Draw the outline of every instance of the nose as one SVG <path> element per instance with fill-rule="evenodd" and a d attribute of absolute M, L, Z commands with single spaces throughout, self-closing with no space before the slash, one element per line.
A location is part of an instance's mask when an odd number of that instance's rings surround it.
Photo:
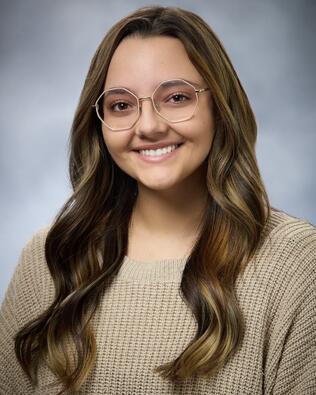
<path fill-rule="evenodd" d="M 168 127 L 167 122 L 162 119 L 156 111 L 153 103 L 151 97 L 147 97 L 140 99 L 140 113 L 139 118 L 135 126 L 135 134 L 140 135 L 153 136 L 157 134 L 164 133 Z"/>

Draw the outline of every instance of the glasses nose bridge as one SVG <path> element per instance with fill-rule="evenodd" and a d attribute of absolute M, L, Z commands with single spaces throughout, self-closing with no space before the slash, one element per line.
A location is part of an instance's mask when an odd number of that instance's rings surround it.
<path fill-rule="evenodd" d="M 155 109 L 154 101 L 152 96 L 148 96 L 146 97 L 138 98 L 139 106 L 141 107 L 142 102 L 146 100 L 152 101 L 151 102 L 152 104 Z"/>
<path fill-rule="evenodd" d="M 142 102 L 149 100 L 151 102 L 153 110 L 158 114 L 159 114 L 158 109 L 156 106 L 156 102 L 155 104 L 153 96 L 154 95 L 150 96 L 138 98 L 139 115 L 140 116 L 142 109 Z"/>

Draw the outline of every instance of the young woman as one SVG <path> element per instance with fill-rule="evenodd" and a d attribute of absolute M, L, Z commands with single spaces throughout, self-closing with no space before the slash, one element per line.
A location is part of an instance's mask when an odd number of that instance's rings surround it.
<path fill-rule="evenodd" d="M 120 21 L 108 32 L 93 58 L 74 119 L 71 137 L 70 173 L 74 193 L 50 227 L 37 233 L 24 249 L 1 309 L 0 340 L 0 392 L 4 394 L 200 394 L 228 395 L 252 394 L 303 395 L 316 393 L 316 232 L 313 226 L 270 207 L 255 159 L 256 123 L 246 95 L 223 47 L 208 25 L 196 14 L 177 8 L 147 7 L 138 10 Z"/>

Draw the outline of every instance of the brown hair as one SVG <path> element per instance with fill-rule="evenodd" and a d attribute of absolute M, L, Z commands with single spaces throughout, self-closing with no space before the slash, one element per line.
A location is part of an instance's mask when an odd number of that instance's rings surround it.
<path fill-rule="evenodd" d="M 234 293 L 234 282 L 263 240 L 263 231 L 270 214 L 270 207 L 257 165 L 255 154 L 256 124 L 249 102 L 233 67 L 222 45 L 210 27 L 197 14 L 178 8 L 152 6 L 141 8 L 118 22 L 106 35 L 93 57 L 74 119 L 71 134 L 70 171 L 73 193 L 56 218 L 47 236 L 45 250 L 47 263 L 56 288 L 55 300 L 48 309 L 18 332 L 15 339 L 16 353 L 19 362 L 34 384 L 37 384 L 37 371 L 41 360 L 46 356 L 48 365 L 60 380 L 64 389 L 60 393 L 79 390 L 94 364 L 96 353 L 95 339 L 91 319 L 105 291 L 111 284 L 127 252 L 129 223 L 136 198 L 137 183 L 114 163 L 103 140 L 100 123 L 92 107 L 102 90 L 111 58 L 119 43 L 126 37 L 132 35 L 143 37 L 162 35 L 176 37 L 182 42 L 191 61 L 204 79 L 212 94 L 215 122 L 214 138 L 209 156 L 206 181 L 209 195 L 202 229 L 185 266 L 180 287 L 184 299 L 192 310 L 198 324 L 196 335 L 176 359 L 156 369 L 165 379 L 174 380 L 185 378 L 195 374 L 213 376 L 236 350 L 241 341 L 243 332 L 242 317 Z"/>

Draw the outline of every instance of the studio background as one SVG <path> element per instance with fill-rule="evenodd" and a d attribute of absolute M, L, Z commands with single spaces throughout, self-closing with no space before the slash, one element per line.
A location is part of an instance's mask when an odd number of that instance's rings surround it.
<path fill-rule="evenodd" d="M 53 1 L 43 0 L 0 1 L 0 83 L 1 183 L 0 206 L 1 214 L 0 298 L 1 302 L 23 247 L 36 231 L 50 223 L 70 194 L 70 184 L 68 178 L 68 138 L 73 116 L 91 59 L 106 31 L 118 20 L 138 7 L 152 3 L 147 1 L 81 0 Z M 315 32 L 316 2 L 300 0 L 210 0 L 184 1 L 159 1 L 162 6 L 179 6 L 196 12 L 208 22 L 222 41 L 232 61 L 251 102 L 258 124 L 257 158 L 272 205 L 292 215 L 305 219 L 316 225 L 315 151 L 316 143 L 316 86 L 314 73 L 316 69 Z"/>

